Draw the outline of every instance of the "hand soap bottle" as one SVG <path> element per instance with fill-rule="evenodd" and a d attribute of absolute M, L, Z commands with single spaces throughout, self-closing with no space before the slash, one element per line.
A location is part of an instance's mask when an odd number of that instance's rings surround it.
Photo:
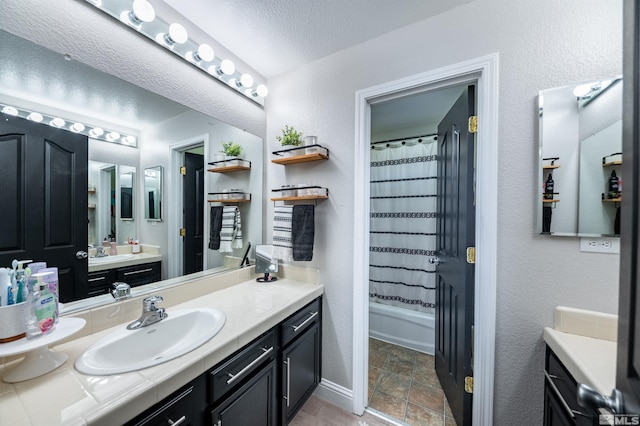
<path fill-rule="evenodd" d="M 57 308 L 57 301 L 55 295 L 49 291 L 48 286 L 42 281 L 42 277 L 52 272 L 46 272 L 33 275 L 38 279 L 33 293 L 29 297 L 28 301 L 30 305 L 28 311 L 26 335 L 28 339 L 34 338 L 53 331 L 55 324 Z"/>
<path fill-rule="evenodd" d="M 552 174 L 550 173 L 545 183 L 544 196 L 543 198 L 548 200 L 552 200 L 554 195 L 554 181 L 552 177 Z"/>

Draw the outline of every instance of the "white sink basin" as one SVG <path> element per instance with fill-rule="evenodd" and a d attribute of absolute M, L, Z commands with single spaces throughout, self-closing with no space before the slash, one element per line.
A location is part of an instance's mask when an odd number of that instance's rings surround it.
<path fill-rule="evenodd" d="M 103 257 L 89 257 L 89 265 L 94 264 L 99 264 L 115 262 L 127 260 L 132 258 L 135 256 L 132 254 L 122 254 L 118 255 L 111 255 Z"/>
<path fill-rule="evenodd" d="M 226 317 L 224 313 L 216 309 L 204 308 L 203 309 L 167 310 L 168 317 L 154 324 L 134 330 L 128 330 L 124 324 L 117 330 L 102 338 L 90 347 L 76 359 L 75 368 L 81 373 L 93 375 L 109 375 L 139 370 L 165 362 L 190 352 L 205 343 L 219 332 L 225 323 Z"/>

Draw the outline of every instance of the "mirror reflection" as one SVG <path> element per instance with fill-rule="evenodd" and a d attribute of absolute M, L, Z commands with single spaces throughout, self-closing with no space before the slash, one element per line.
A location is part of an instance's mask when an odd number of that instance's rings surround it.
<path fill-rule="evenodd" d="M 539 180 L 542 185 L 542 209 L 538 210 L 538 231 L 547 235 L 570 236 L 610 236 L 619 235 L 619 210 L 622 182 L 621 170 L 622 158 L 622 77 L 608 79 L 540 91 L 539 99 L 540 129 L 540 163 Z"/>
<path fill-rule="evenodd" d="M 144 172 L 144 191 L 145 215 L 146 220 L 158 221 L 162 220 L 162 167 L 159 166 L 146 168 Z"/>
<path fill-rule="evenodd" d="M 107 294 L 110 287 L 96 284 L 123 277 L 131 277 L 137 272 L 109 266 L 110 254 L 114 253 L 131 268 L 153 265 L 153 274 L 139 274 L 140 283 L 179 277 L 192 270 L 221 272 L 238 265 L 247 241 L 262 242 L 262 167 L 264 151 L 263 139 L 136 86 L 103 73 L 0 30 L 0 103 L 46 114 L 61 116 L 70 121 L 136 136 L 136 144 L 115 143 L 87 136 L 88 151 L 84 156 L 86 177 L 74 176 L 84 182 L 81 206 L 73 228 L 74 235 L 82 234 L 84 241 L 68 243 L 71 248 L 64 263 L 52 260 L 52 265 L 71 271 L 75 278 L 60 277 L 60 287 L 70 287 L 65 302 L 83 299 L 95 294 Z M 209 248 L 210 219 L 207 193 L 241 187 L 258 201 L 237 205 L 242 222 L 243 247 L 226 254 Z M 178 171 L 184 164 L 186 154 L 195 150 L 201 158 L 193 195 L 200 202 L 194 214 L 194 238 L 182 238 L 176 230 L 183 228 L 183 185 Z M 207 165 L 225 140 L 234 140 L 244 147 L 247 160 L 253 164 L 252 169 L 233 174 L 207 173 Z M 0 247 L 0 266 L 4 266 L 14 258 L 30 258 L 28 250 L 10 250 Z M 75 255 L 87 250 L 91 262 Z M 137 239 L 140 245 L 134 248 L 126 243 Z M 185 267 L 186 260 L 196 263 L 191 270 Z M 27 188 L 25 193 L 39 193 L 38 188 Z M 95 257 L 99 248 L 105 257 Z"/>

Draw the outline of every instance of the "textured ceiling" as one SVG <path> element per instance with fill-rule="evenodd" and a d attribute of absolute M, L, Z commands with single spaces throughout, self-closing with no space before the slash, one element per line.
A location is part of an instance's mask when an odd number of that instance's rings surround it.
<path fill-rule="evenodd" d="M 169 5 L 263 75 L 268 78 L 391 31 L 449 10 L 474 0 L 255 0 L 163 0 Z"/>

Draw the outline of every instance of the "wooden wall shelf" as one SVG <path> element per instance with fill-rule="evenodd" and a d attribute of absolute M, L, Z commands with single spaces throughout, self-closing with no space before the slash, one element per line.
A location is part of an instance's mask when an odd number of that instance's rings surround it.
<path fill-rule="evenodd" d="M 301 196 L 285 197 L 281 197 L 271 198 L 271 201 L 290 201 L 311 200 L 318 200 L 327 199 L 330 197 L 327 195 L 319 195 L 315 196 Z"/>
<path fill-rule="evenodd" d="M 225 173 L 238 171 L 247 170 L 251 170 L 251 167 L 236 165 L 233 166 L 217 167 L 216 167 L 208 169 L 209 172 L 220 173 Z"/>
<path fill-rule="evenodd" d="M 603 163 L 602 167 L 615 166 L 622 165 L 622 160 L 615 160 L 617 161 L 612 161 L 605 163 Z"/>
<path fill-rule="evenodd" d="M 330 156 L 319 153 L 309 154 L 299 155 L 274 159 L 273 158 L 272 162 L 278 164 L 285 165 L 315 161 L 324 160 L 328 160 Z"/>
<path fill-rule="evenodd" d="M 542 199 L 543 203 L 556 203 L 561 201 L 558 199 Z"/>
<path fill-rule="evenodd" d="M 603 198 L 602 201 L 603 202 L 621 202 L 622 200 L 622 198 L 620 197 L 616 198 L 610 199 Z"/>
<path fill-rule="evenodd" d="M 550 169 L 556 169 L 562 167 L 559 165 L 543 165 L 543 169 L 545 170 Z"/>
<path fill-rule="evenodd" d="M 236 203 L 244 203 L 251 202 L 251 200 L 249 199 L 208 199 L 207 201 L 210 203 L 227 203 L 231 204 Z"/>

